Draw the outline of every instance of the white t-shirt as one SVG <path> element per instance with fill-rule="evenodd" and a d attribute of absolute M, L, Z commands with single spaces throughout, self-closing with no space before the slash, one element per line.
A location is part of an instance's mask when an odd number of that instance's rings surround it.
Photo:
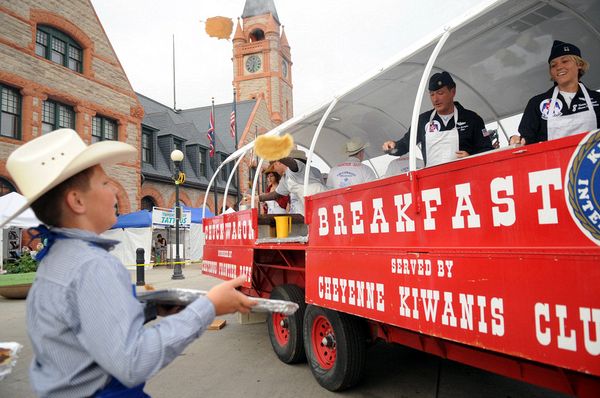
<path fill-rule="evenodd" d="M 409 154 L 405 154 L 395 159 L 390 162 L 386 171 L 385 176 L 386 177 L 403 174 L 409 172 Z M 424 163 L 422 159 L 417 158 L 416 163 L 417 169 L 421 169 L 424 167 Z"/>
<path fill-rule="evenodd" d="M 304 176 L 306 165 L 302 162 L 294 159 L 298 167 L 298 171 L 294 172 L 288 168 L 284 173 L 275 191 L 281 195 L 290 195 L 290 214 L 300 214 L 304 215 L 304 188 L 303 190 Z M 326 190 L 321 173 L 316 167 L 310 167 L 309 176 L 309 180 L 307 190 L 307 194 L 310 195 L 325 191 Z"/>
<path fill-rule="evenodd" d="M 374 180 L 376 179 L 376 175 L 370 167 L 360 162 L 358 158 L 351 156 L 345 161 L 333 167 L 328 174 L 327 187 L 331 189 L 341 188 Z"/>
<path fill-rule="evenodd" d="M 450 113 L 452 114 L 444 115 L 438 114 L 442 120 L 444 124 L 444 126 L 447 126 L 449 121 L 451 120 L 454 115 L 454 113 Z"/>
<path fill-rule="evenodd" d="M 567 108 L 570 107 L 572 100 L 575 96 L 577 94 L 576 92 L 570 93 L 571 92 L 560 91 L 561 96 L 562 95 L 565 100 L 567 104 Z"/>

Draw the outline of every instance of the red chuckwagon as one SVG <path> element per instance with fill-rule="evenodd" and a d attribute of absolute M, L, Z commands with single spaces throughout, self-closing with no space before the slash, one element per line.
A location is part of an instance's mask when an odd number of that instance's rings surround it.
<path fill-rule="evenodd" d="M 205 219 L 203 272 L 225 280 L 244 274 L 249 276 L 243 290 L 250 295 L 299 302 L 300 310 L 290 317 L 272 313 L 266 322 L 274 351 L 285 364 L 307 360 L 318 383 L 333 392 L 357 384 L 363 371 L 368 342 L 380 339 L 580 397 L 600 397 L 600 131 L 596 130 L 542 143 L 518 147 L 505 146 L 483 154 L 432 167 L 417 170 L 415 156 L 419 151 L 413 143 L 410 156 L 410 172 L 305 197 L 305 215 L 292 215 L 292 232 L 288 238 L 272 237 L 273 216 L 259 214 L 257 207 Z M 529 97 L 549 87 L 546 56 L 554 38 L 581 44 L 592 67 L 583 80 L 593 89 L 600 89 L 600 3 L 585 1 L 489 1 L 406 50 L 384 67 L 310 112 L 286 122 L 267 134 L 291 133 L 297 143 L 307 148 L 309 162 L 317 155 L 331 166 L 343 159 L 339 148 L 349 137 L 361 136 L 370 141 L 369 158 L 377 158 L 382 141 L 399 138 L 411 125 L 415 132 L 416 116 L 430 105 L 423 97 L 426 81 L 433 72 L 447 70 L 457 81 L 457 98 L 508 135 L 509 118 L 522 112 Z M 231 155 L 227 162 L 238 161 L 252 148 L 252 142 Z"/>

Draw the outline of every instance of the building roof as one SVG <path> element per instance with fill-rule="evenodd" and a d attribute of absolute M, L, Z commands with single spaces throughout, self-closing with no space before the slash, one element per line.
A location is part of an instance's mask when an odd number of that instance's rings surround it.
<path fill-rule="evenodd" d="M 280 24 L 275 5 L 273 0 L 246 0 L 242 16 L 242 18 L 246 18 L 255 16 L 260 15 L 268 14 L 272 14 L 273 18 Z"/>
<path fill-rule="evenodd" d="M 145 115 L 142 122 L 143 126 L 153 129 L 156 133 L 157 141 L 155 147 L 153 164 L 142 163 L 142 173 L 147 177 L 152 177 L 162 179 L 170 179 L 173 173 L 172 164 L 170 154 L 173 149 L 173 138 L 182 140 L 185 154 L 183 169 L 187 176 L 186 181 L 197 184 L 207 185 L 212 173 L 211 167 L 209 167 L 208 178 L 197 176 L 192 165 L 192 160 L 185 151 L 189 146 L 209 148 L 207 136 L 211 106 L 175 111 L 171 108 L 141 94 L 137 93 L 138 99 L 144 108 Z M 230 118 L 232 110 L 232 103 L 214 105 L 214 110 L 216 145 L 216 156 L 220 164 L 219 154 L 231 154 L 235 149 L 235 143 L 230 134 Z M 238 135 L 238 140 L 249 120 L 256 103 L 256 99 L 236 102 L 236 112 Z M 221 187 L 225 185 L 216 179 Z"/>

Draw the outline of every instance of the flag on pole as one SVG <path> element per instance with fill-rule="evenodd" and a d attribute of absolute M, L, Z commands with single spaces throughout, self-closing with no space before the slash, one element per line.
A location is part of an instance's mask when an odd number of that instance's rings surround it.
<path fill-rule="evenodd" d="M 236 131 L 235 121 L 236 117 L 235 106 L 231 113 L 230 118 L 230 132 L 231 136 L 235 141 L 236 135 Z"/>
<path fill-rule="evenodd" d="M 209 120 L 209 125 L 207 133 L 207 137 L 209 142 L 210 150 L 209 154 L 211 158 L 214 156 L 215 150 L 215 137 L 214 120 L 214 116 L 212 111 L 211 109 Z"/>

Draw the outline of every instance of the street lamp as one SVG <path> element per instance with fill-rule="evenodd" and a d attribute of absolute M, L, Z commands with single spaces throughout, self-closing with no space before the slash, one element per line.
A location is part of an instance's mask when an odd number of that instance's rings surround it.
<path fill-rule="evenodd" d="M 175 253 L 176 251 L 175 260 L 175 264 L 172 279 L 183 279 L 185 278 L 182 272 L 181 262 L 179 250 L 179 230 L 181 214 L 181 208 L 179 205 L 179 186 L 185 179 L 184 173 L 180 171 L 180 164 L 184 157 L 184 153 L 177 149 L 172 151 L 170 155 L 171 159 L 174 163 L 175 167 L 175 171 L 173 178 L 175 185 L 175 233 L 176 237 L 175 244 L 176 242 Z"/>

